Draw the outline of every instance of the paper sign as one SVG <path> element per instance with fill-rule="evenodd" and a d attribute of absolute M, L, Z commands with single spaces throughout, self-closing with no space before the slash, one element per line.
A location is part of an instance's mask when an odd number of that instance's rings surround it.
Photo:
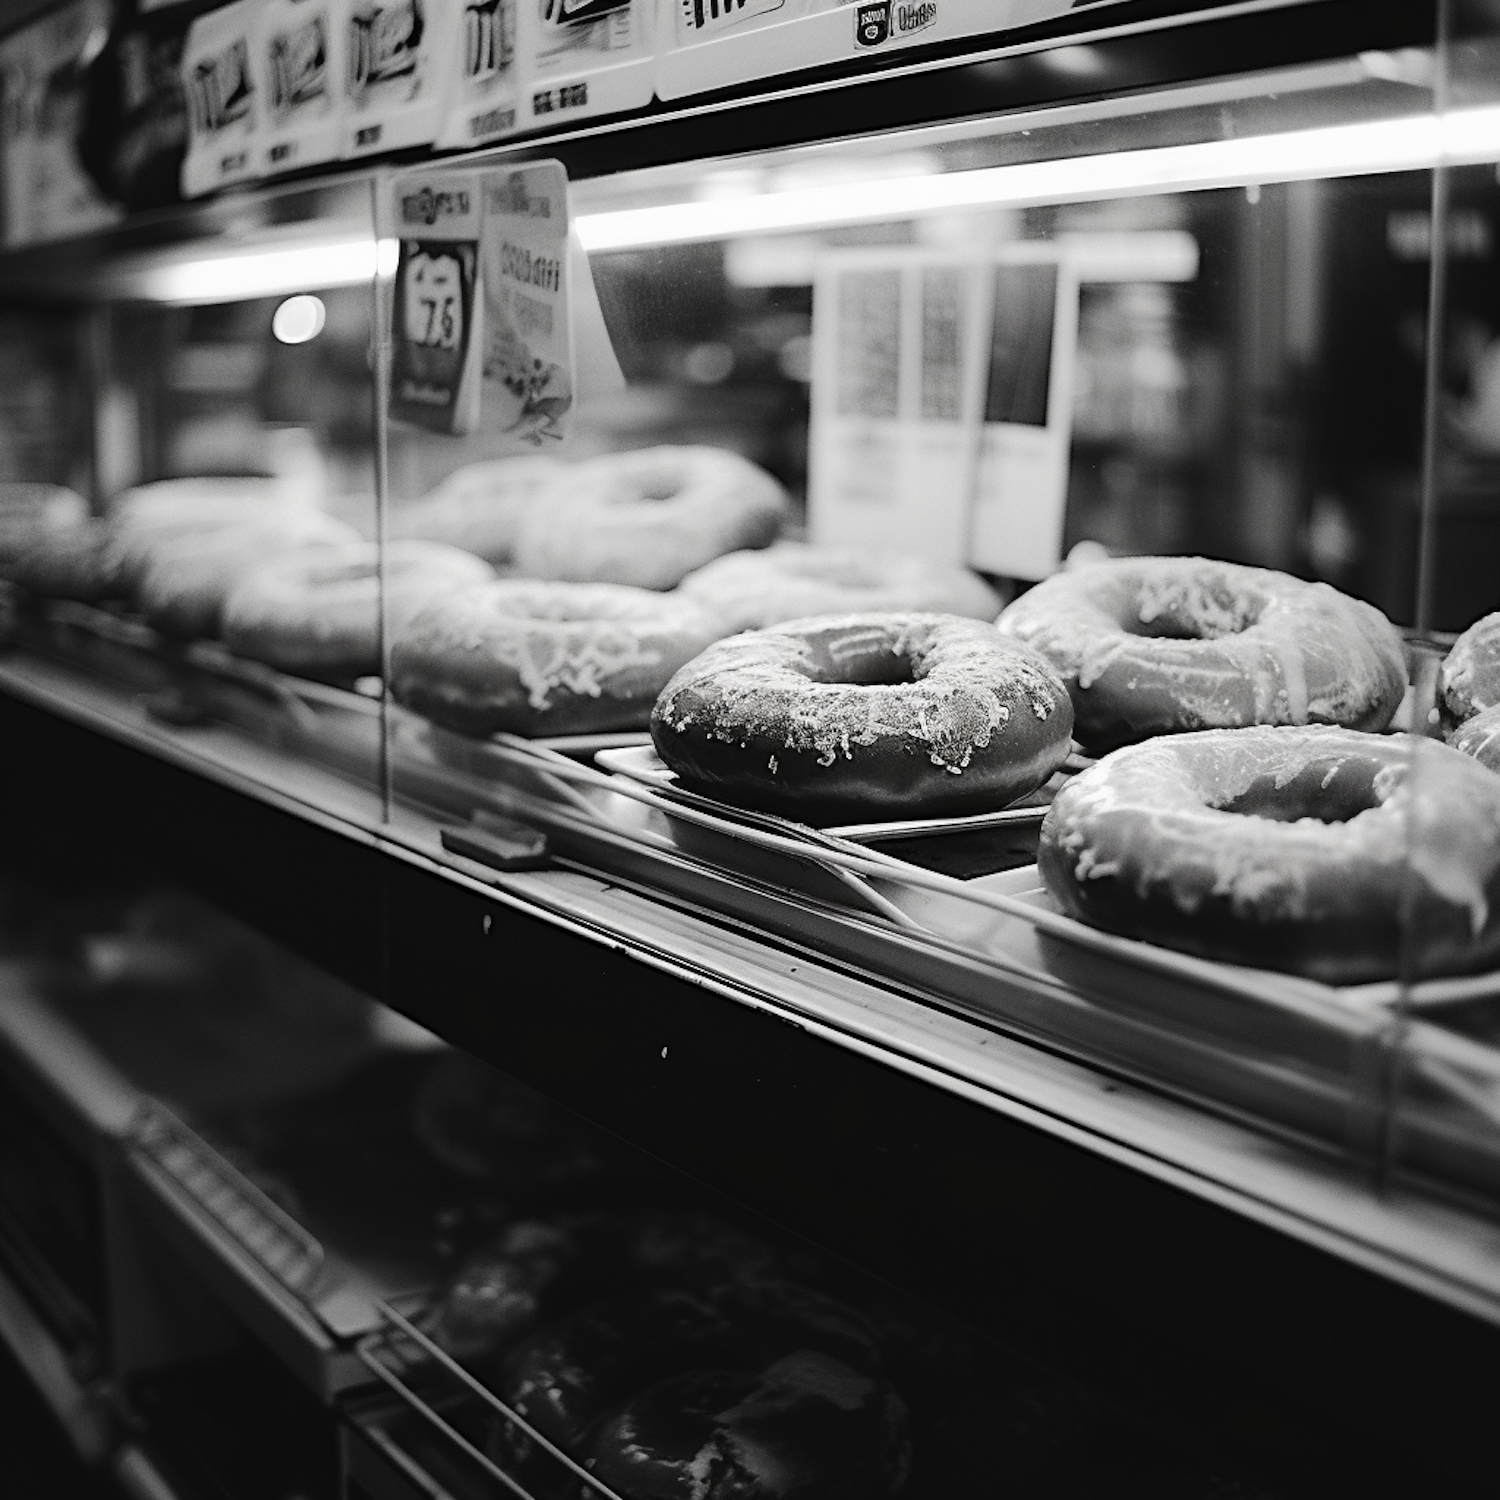
<path fill-rule="evenodd" d="M 1019 245 L 1008 259 L 992 267 L 987 283 L 988 315 L 981 320 L 991 331 L 982 428 L 974 480 L 970 563 L 984 571 L 1032 581 L 1046 577 L 1060 565 L 1070 462 L 1079 283 L 1071 260 L 1055 246 Z"/>
<path fill-rule="evenodd" d="M 483 336 L 483 298 L 479 283 L 483 180 L 478 173 L 442 172 L 399 179 L 394 204 L 400 250 L 392 300 L 390 416 L 394 419 L 454 435 L 476 427 L 479 413 L 479 365 Z"/>
<path fill-rule="evenodd" d="M 1105 11 L 1121 0 L 997 0 L 661 0 L 664 41 L 657 74 L 657 95 L 668 100 L 892 51 L 914 44 L 946 43 L 962 38 L 993 35 L 1070 15 L 1077 16 L 1079 31 L 1089 28 L 1093 11 Z"/>
<path fill-rule="evenodd" d="M 449 77 L 449 101 L 446 119 L 438 137 L 438 145 L 460 147 L 487 143 L 515 132 L 518 127 L 519 87 L 518 6 L 525 0 L 465 0 L 461 27 L 454 37 L 447 66 Z"/>
<path fill-rule="evenodd" d="M 343 8 L 333 0 L 262 0 L 255 37 L 265 118 L 261 148 L 265 170 L 271 174 L 338 158 L 342 146 L 346 27 Z"/>
<path fill-rule="evenodd" d="M 191 26 L 183 48 L 182 77 L 189 117 L 189 143 L 182 170 L 183 196 L 192 197 L 258 174 L 261 166 L 258 148 L 262 108 L 254 82 L 255 10 L 250 0 L 239 1 L 199 17 Z"/>
<path fill-rule="evenodd" d="M 983 300 L 985 268 L 971 261 L 887 251 L 835 253 L 820 261 L 815 281 L 809 533 L 815 542 L 907 552 L 945 565 L 966 563 L 970 536 L 970 504 L 980 416 L 982 346 L 975 314 Z"/>
<path fill-rule="evenodd" d="M 481 271 L 484 311 L 482 422 L 487 430 L 505 432 L 536 445 L 563 438 L 576 395 L 570 281 L 567 175 L 559 162 L 549 161 L 484 173 Z"/>

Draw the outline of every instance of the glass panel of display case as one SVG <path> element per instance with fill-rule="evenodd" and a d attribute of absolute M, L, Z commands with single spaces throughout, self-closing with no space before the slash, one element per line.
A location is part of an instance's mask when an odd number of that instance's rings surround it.
<path fill-rule="evenodd" d="M 380 814 L 378 669 L 379 587 L 376 540 L 372 311 L 377 258 L 368 182 L 361 180 L 279 191 L 112 231 L 106 237 L 14 254 L 7 265 L 5 459 L 6 571 L 19 593 L 15 625 L 20 641 L 50 663 L 34 686 L 45 692 L 50 671 L 85 671 L 100 683 L 98 707 L 256 780 L 273 779 L 291 796 L 367 820 Z M 338 618 L 301 632 L 293 621 L 315 585 L 328 589 Z M 308 776 L 285 776 L 288 750 L 308 761 Z"/>
<path fill-rule="evenodd" d="M 1401 1001 L 1391 1020 L 1392 1062 L 1384 1083 L 1394 1103 L 1383 1164 L 1393 1178 L 1441 1176 L 1492 1200 L 1500 1183 L 1500 1091 L 1495 872 L 1500 853 L 1500 787 L 1493 713 L 1500 565 L 1500 311 L 1495 292 L 1496 246 L 1500 228 L 1499 150 L 1483 160 L 1439 169 L 1429 202 L 1413 208 L 1397 229 L 1408 259 L 1427 274 L 1431 309 L 1423 342 L 1425 421 L 1421 465 L 1406 477 L 1404 509 L 1418 517 L 1420 565 L 1413 624 L 1421 653 L 1413 728 L 1421 733 L 1404 817 L 1410 844 Z M 1500 10 L 1482 0 L 1455 0 L 1447 9 L 1434 86 L 1451 116 L 1475 118 L 1499 108 Z"/>
<path fill-rule="evenodd" d="M 1358 811 L 1376 767 L 1340 776 L 1327 747 L 1357 736 L 1405 775 L 1413 744 L 1367 732 L 1421 727 L 1433 656 L 1420 604 L 1429 268 L 1423 240 L 1439 158 L 1457 181 L 1492 182 L 1493 120 L 1480 105 L 1439 116 L 1432 52 L 1404 50 L 1120 100 L 580 179 L 569 190 L 570 250 L 556 253 L 573 307 L 575 364 L 561 375 L 539 353 L 548 302 L 512 230 L 524 167 L 501 152 L 395 180 L 383 231 L 402 244 L 392 295 L 385 534 L 481 551 L 498 577 L 439 599 L 390 631 L 389 767 L 394 827 L 436 855 L 505 871 L 560 861 L 762 929 L 835 962 L 1354 1158 L 1365 1169 L 1384 1152 L 1391 1018 L 1399 1012 L 1404 907 L 1354 930 L 1305 915 L 1296 843 Z M 445 298 L 474 302 L 476 352 L 439 330 Z M 734 633 L 852 611 L 859 622 L 745 639 Z M 946 678 L 945 653 L 973 650 L 998 677 Z M 402 342 L 441 352 L 425 397 Z M 911 612 L 952 616 L 933 637 Z M 1093 66 L 1081 48 L 1049 65 Z"/>

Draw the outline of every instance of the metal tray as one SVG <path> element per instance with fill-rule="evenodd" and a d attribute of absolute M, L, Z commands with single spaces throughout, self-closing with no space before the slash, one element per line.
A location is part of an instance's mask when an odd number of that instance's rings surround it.
<path fill-rule="evenodd" d="M 1050 803 L 1053 783 L 1049 782 L 1047 789 L 990 812 L 970 815 L 838 824 L 819 822 L 810 825 L 829 835 L 857 843 L 890 842 L 977 831 L 1014 824 L 1041 824 Z M 644 785 L 671 791 L 685 791 L 674 772 L 664 763 L 650 743 L 636 747 L 601 750 L 593 756 L 595 765 Z M 717 804 L 728 817 L 742 816 L 744 811 L 730 804 Z M 714 800 L 702 797 L 704 804 Z"/>
<path fill-rule="evenodd" d="M 481 1493 L 503 1493 L 534 1500 L 539 1489 L 551 1495 L 566 1490 L 591 1500 L 621 1500 L 620 1496 L 534 1428 L 429 1339 L 413 1321 L 421 1306 L 416 1298 L 381 1304 L 381 1325 L 358 1344 L 358 1356 L 372 1374 L 391 1391 L 405 1412 L 418 1419 L 472 1475 Z M 500 1424 L 524 1435 L 533 1448 L 541 1478 L 522 1478 L 496 1460 L 489 1434 Z"/>

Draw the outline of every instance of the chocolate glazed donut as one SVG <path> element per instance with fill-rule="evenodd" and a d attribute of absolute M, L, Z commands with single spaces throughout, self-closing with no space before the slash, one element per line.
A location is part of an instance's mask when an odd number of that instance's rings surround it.
<path fill-rule="evenodd" d="M 1076 710 L 1078 740 L 1096 754 L 1160 734 L 1266 724 L 1328 723 L 1375 731 L 1386 729 L 1405 695 L 1407 678 L 1400 638 L 1381 612 L 1324 584 L 1311 584 L 1277 572 L 1194 558 L 1134 558 L 1109 561 L 1052 576 L 1013 603 L 999 616 L 1000 631 L 1031 644 L 1065 680 Z"/>
<path fill-rule="evenodd" d="M 690 788 L 746 804 L 802 816 L 826 814 L 894 818 L 999 808 L 1040 786 L 1068 755 L 1073 714 L 1061 682 L 1036 654 L 981 622 L 954 616 L 922 614 L 856 614 L 806 619 L 721 640 L 682 668 L 664 688 L 651 718 L 652 738 L 661 757 Z"/>
<path fill-rule="evenodd" d="M 1100 928 L 1206 957 L 1299 973 L 1332 985 L 1394 977 L 1406 955 L 1419 976 L 1465 973 L 1500 963 L 1500 779 L 1440 742 L 1416 736 L 1374 736 L 1336 728 L 1263 727 L 1166 737 L 1114 752 L 1059 791 L 1042 826 L 1038 864 L 1045 885 L 1068 913 Z"/>
<path fill-rule="evenodd" d="M 911 1465 L 905 1403 L 887 1382 L 855 1370 L 831 1357 L 806 1350 L 781 1358 L 754 1376 L 725 1370 L 697 1370 L 649 1388 L 609 1418 L 593 1440 L 590 1470 L 616 1493 L 637 1500 L 888 1500 L 900 1491 Z"/>

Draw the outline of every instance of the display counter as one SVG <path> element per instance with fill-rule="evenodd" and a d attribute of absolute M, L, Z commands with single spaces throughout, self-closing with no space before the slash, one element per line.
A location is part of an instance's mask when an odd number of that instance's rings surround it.
<path fill-rule="evenodd" d="M 7 826 L 37 868 L 140 863 L 215 900 L 391 1008 L 696 1179 L 1081 1379 L 1171 1411 L 1237 1456 L 1264 1449 L 1274 1479 L 1336 1468 L 1328 1421 L 1374 1436 L 1401 1411 L 1420 1435 L 1393 1462 L 1410 1480 L 1441 1431 L 1455 1484 L 1471 1459 L 1476 1389 L 1458 1373 L 1490 1349 L 1500 1311 L 1497 1001 L 1500 787 L 1489 765 L 1500 363 L 1497 23 L 1486 7 L 1313 4 L 1115 18 L 1110 28 L 921 56 L 856 77 L 817 76 L 498 146 L 242 188 L 0 258 L 0 354 L 14 372 L 0 426 L 0 568 L 8 582 L 0 687 Z M 160 1229 L 213 1281 L 223 1232 L 171 1208 L 172 1116 L 131 1157 Z M 325 1400 L 369 1372 L 326 1307 L 327 1360 L 253 1302 L 238 1309 Z"/>

